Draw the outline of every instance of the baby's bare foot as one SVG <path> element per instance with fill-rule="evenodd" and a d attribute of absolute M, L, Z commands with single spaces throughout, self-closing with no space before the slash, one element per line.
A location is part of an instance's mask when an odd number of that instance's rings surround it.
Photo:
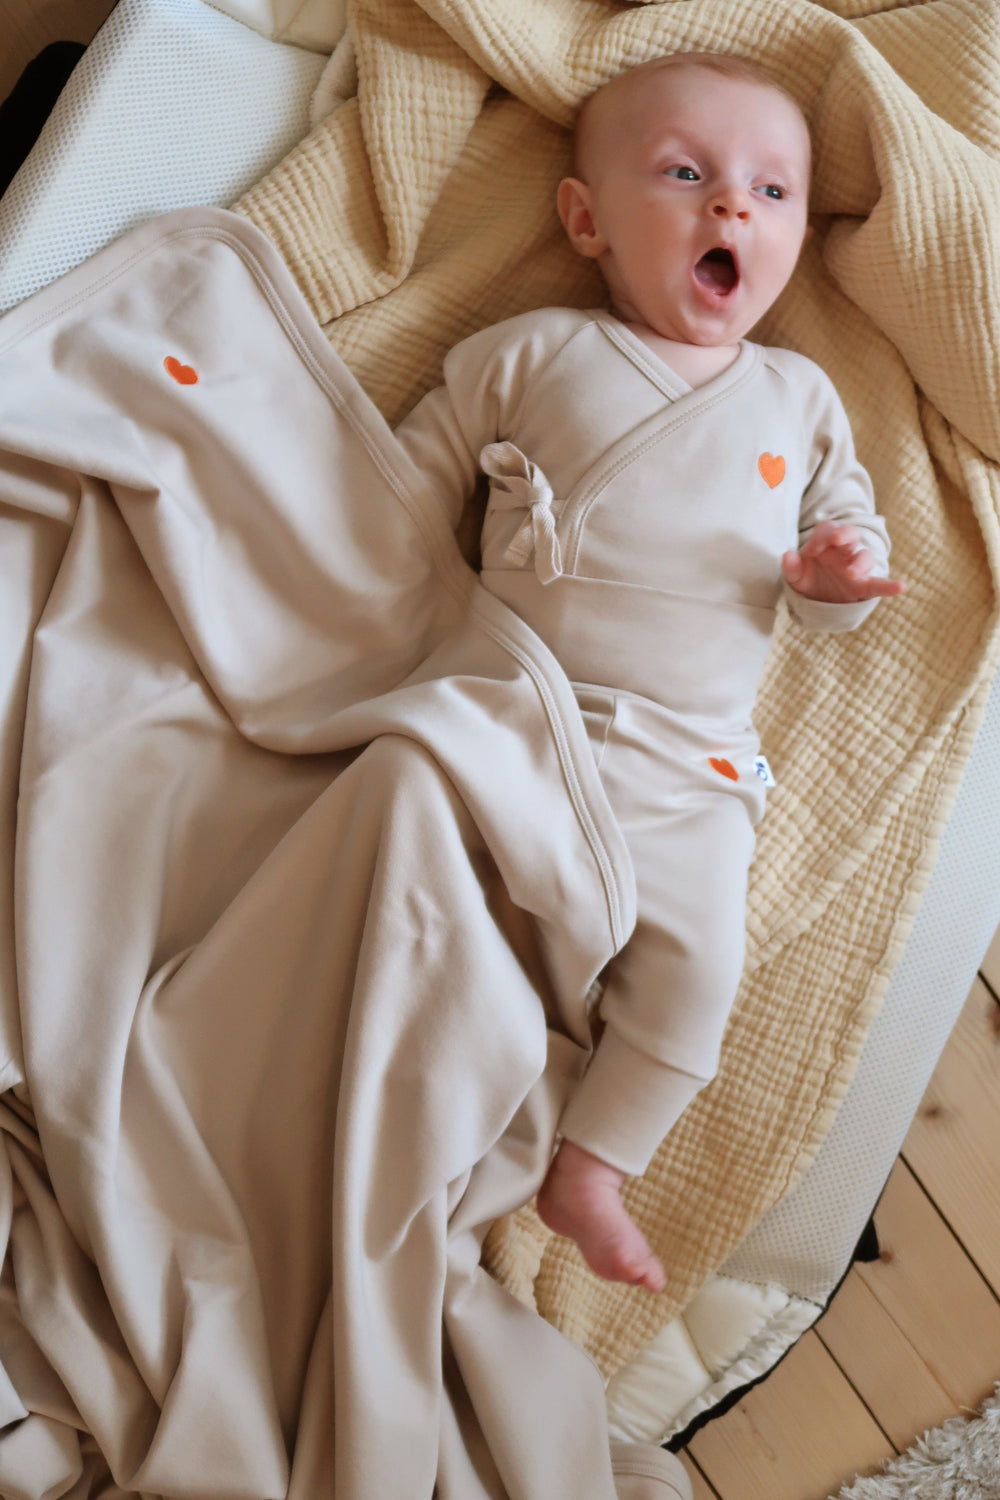
<path fill-rule="evenodd" d="M 666 1280 L 663 1268 L 621 1201 L 620 1188 L 625 1174 L 566 1139 L 560 1145 L 537 1196 L 538 1215 L 549 1228 L 575 1241 L 590 1268 L 605 1279 L 639 1285 L 654 1293 L 662 1291 Z"/>

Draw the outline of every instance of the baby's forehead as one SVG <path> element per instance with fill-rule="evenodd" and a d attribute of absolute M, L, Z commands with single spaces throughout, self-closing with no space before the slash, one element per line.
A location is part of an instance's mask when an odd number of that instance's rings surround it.
<path fill-rule="evenodd" d="M 665 65 L 658 60 L 620 74 L 585 100 L 577 117 L 574 135 L 574 158 L 576 174 L 586 177 L 588 169 L 598 166 L 606 148 L 670 126 L 694 128 L 699 112 L 691 85 L 699 80 L 719 97 L 730 91 L 737 100 L 740 91 L 753 90 L 762 100 L 773 99 L 775 141 L 792 150 L 800 144 L 808 173 L 810 150 L 809 127 L 796 101 L 778 84 L 749 72 L 731 74 L 711 69 L 694 60 Z"/>

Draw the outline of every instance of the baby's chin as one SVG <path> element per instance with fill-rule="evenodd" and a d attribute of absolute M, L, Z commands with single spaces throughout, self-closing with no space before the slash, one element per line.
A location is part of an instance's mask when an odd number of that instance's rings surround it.
<path fill-rule="evenodd" d="M 709 335 L 675 336 L 675 341 L 689 344 L 696 347 L 711 348 L 731 347 L 739 342 L 745 335 L 746 330 L 736 329 L 735 330 Z"/>
<path fill-rule="evenodd" d="M 741 324 L 735 327 L 703 330 L 689 328 L 666 321 L 637 319 L 632 321 L 644 322 L 651 332 L 669 342 L 707 349 L 733 347 L 744 337 L 747 331 Z"/>
<path fill-rule="evenodd" d="M 721 348 L 735 346 L 751 330 L 744 317 L 708 317 L 692 318 L 677 314 L 674 310 L 647 309 L 639 305 L 638 299 L 611 296 L 611 309 L 622 322 L 642 327 L 668 342 L 706 348 Z"/>

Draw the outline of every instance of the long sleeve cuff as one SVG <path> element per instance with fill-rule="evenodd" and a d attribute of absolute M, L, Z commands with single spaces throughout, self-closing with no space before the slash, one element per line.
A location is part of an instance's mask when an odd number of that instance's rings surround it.
<path fill-rule="evenodd" d="M 787 582 L 783 582 L 783 590 L 790 612 L 803 628 L 810 631 L 845 632 L 856 628 L 870 615 L 879 602 L 879 598 L 849 603 L 833 603 L 810 599 L 794 590 Z"/>
<path fill-rule="evenodd" d="M 608 1025 L 580 1083 L 575 1089 L 559 1122 L 559 1134 L 630 1176 L 642 1175 L 662 1141 L 692 1099 L 709 1080 L 680 1071 L 630 1046 Z"/>

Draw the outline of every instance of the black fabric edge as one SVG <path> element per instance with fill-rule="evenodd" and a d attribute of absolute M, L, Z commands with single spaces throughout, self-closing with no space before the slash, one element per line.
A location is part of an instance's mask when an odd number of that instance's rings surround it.
<path fill-rule="evenodd" d="M 789 1347 L 766 1371 L 725 1395 L 709 1410 L 699 1414 L 681 1432 L 660 1445 L 669 1452 L 676 1453 L 687 1445 L 694 1436 L 712 1421 L 728 1412 L 751 1391 L 769 1377 L 796 1347 L 800 1339 L 796 1338 Z M 874 1214 L 882 1195 L 881 1191 L 842 1275 L 829 1294 L 811 1328 L 815 1327 L 826 1312 L 856 1263 L 869 1263 L 880 1258 L 881 1251 L 874 1219 Z"/>
<path fill-rule="evenodd" d="M 0 105 L 0 197 L 4 193 L 36 142 L 60 94 L 86 48 L 84 44 L 71 41 L 60 41 L 49 44 L 27 65 L 9 95 Z"/>

